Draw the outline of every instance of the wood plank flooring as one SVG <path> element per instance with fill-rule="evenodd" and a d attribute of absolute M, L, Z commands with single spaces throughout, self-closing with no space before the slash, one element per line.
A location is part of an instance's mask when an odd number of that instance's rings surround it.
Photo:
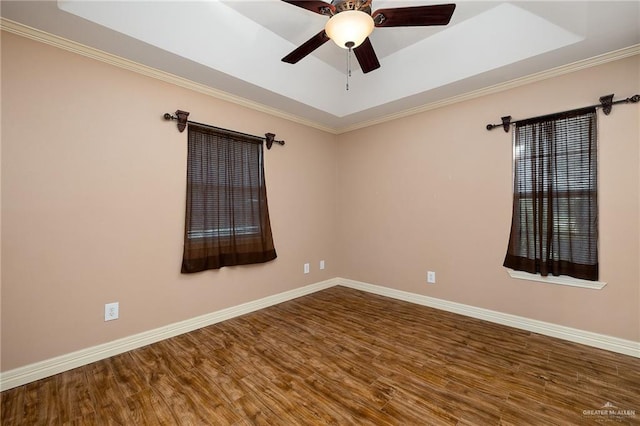
<path fill-rule="evenodd" d="M 499 425 L 640 424 L 640 359 L 614 353 L 342 287 L 333 288 L 280 304 L 1 393 L 1 425 L 409 425 Z"/>

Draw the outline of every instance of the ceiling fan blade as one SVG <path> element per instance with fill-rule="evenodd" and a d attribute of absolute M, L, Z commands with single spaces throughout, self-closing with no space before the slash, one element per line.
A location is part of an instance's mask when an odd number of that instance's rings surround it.
<path fill-rule="evenodd" d="M 329 15 L 333 12 L 335 12 L 335 6 L 329 3 L 319 0 L 318 1 L 312 0 L 281 0 L 285 2 L 301 8 L 306 9 L 319 14 L 325 15 Z"/>
<path fill-rule="evenodd" d="M 397 8 L 380 9 L 375 11 L 372 15 L 376 27 L 390 27 L 447 25 L 450 21 L 456 6 L 455 4 L 438 5 L 420 6 Z"/>
<path fill-rule="evenodd" d="M 368 37 L 367 37 L 364 42 L 353 50 L 363 72 L 363 73 L 367 73 L 376 69 L 380 67 L 380 64 L 374 50 L 372 45 Z"/>
<path fill-rule="evenodd" d="M 283 62 L 294 64 L 302 59 L 321 46 L 330 39 L 326 34 L 324 29 L 317 34 L 283 58 L 282 59 Z"/>

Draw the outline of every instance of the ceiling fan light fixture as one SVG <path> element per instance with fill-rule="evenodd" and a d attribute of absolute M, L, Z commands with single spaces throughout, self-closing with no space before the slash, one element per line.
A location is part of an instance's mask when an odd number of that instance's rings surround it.
<path fill-rule="evenodd" d="M 366 38 L 370 35 L 374 28 L 374 22 L 370 14 L 357 10 L 347 10 L 336 14 L 330 18 L 325 27 L 325 31 L 328 37 L 336 43 L 340 47 L 345 49 L 354 48 L 363 43 Z"/>

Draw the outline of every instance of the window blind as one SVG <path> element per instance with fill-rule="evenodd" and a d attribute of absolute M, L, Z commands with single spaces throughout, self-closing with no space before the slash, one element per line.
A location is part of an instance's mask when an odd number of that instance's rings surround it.
<path fill-rule="evenodd" d="M 597 128 L 595 107 L 583 109 L 517 122 L 514 134 L 514 189 L 512 222 L 509 243 L 504 266 L 514 269 L 544 275 L 568 275 L 576 278 L 598 280 L 598 220 L 597 197 Z"/>

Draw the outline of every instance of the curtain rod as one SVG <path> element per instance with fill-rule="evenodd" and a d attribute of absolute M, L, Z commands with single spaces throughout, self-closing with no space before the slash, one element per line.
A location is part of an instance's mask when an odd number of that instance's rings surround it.
<path fill-rule="evenodd" d="M 548 114 L 532 118 L 535 119 L 548 117 L 559 114 L 572 112 L 590 108 L 602 108 L 605 115 L 610 115 L 613 105 L 625 103 L 636 103 L 640 102 L 640 95 L 637 94 L 629 98 L 613 101 L 614 94 L 603 96 L 599 98 L 600 103 L 593 105 L 581 108 L 565 111 L 553 114 Z M 511 116 L 501 117 L 502 123 L 500 124 L 488 124 L 486 127 L 487 131 L 502 126 L 505 132 L 509 132 L 509 127 L 523 121 L 533 119 L 531 118 L 515 121 L 511 121 Z"/>
<path fill-rule="evenodd" d="M 264 137 L 248 134 L 201 123 L 191 121 L 187 119 L 190 113 L 182 110 L 176 110 L 175 115 L 168 113 L 163 114 L 163 118 L 168 121 L 173 120 L 177 120 L 177 127 L 179 132 L 183 132 L 186 127 L 186 124 L 189 123 L 209 128 L 232 135 L 247 137 L 266 142 L 267 149 L 271 149 L 274 142 L 280 145 L 285 145 L 285 140 L 275 140 L 275 133 L 265 133 Z"/>

